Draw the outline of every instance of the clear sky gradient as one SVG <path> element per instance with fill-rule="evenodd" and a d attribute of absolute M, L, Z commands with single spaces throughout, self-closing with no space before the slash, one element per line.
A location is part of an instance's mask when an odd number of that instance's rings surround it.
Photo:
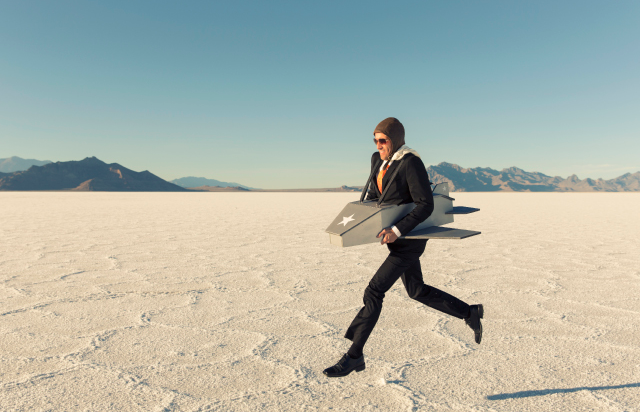
<path fill-rule="evenodd" d="M 0 158 L 12 156 L 63 161 L 93 156 L 139 171 L 148 170 L 168 180 L 186 176 L 199 176 L 264 188 L 335 187 L 341 185 L 362 185 L 368 176 L 374 126 L 389 115 L 399 118 L 405 124 L 407 145 L 419 151 L 426 165 L 447 161 L 466 167 L 517 167 L 550 175 L 609 178 L 640 170 L 640 1 L 437 1 L 393 2 L 209 1 L 203 2 L 111 1 L 5 1 L 0 7 Z"/>

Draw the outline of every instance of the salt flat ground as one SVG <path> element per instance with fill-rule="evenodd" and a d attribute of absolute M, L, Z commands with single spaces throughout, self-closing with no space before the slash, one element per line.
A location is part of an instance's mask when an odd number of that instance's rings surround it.
<path fill-rule="evenodd" d="M 474 344 L 471 330 L 461 321 L 436 312 L 408 298 L 399 281 L 387 295 L 381 319 L 365 350 L 367 370 L 332 380 L 321 374 L 349 348 L 342 334 L 360 307 L 364 287 L 386 256 L 386 248 L 375 244 L 343 249 L 330 245 L 324 230 L 347 201 L 357 200 L 358 193 L 36 193 L 0 192 L 0 410 L 180 411 L 363 410 L 553 411 L 568 410 L 633 411 L 640 403 L 640 194 L 492 193 L 455 193 L 456 204 L 482 208 L 479 213 L 457 217 L 453 227 L 481 230 L 482 235 L 460 241 L 430 241 L 421 261 L 426 281 L 471 303 L 485 304 L 485 335 L 481 345 Z"/>

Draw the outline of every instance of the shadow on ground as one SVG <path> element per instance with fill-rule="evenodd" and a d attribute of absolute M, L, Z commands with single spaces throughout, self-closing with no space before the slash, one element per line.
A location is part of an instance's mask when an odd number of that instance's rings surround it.
<path fill-rule="evenodd" d="M 523 391 L 511 393 L 499 394 L 487 396 L 487 400 L 502 400 L 518 398 L 522 398 L 547 395 L 559 393 L 570 393 L 585 390 L 592 391 L 618 389 L 640 387 L 640 383 L 631 383 L 633 384 L 628 384 L 612 386 L 603 386 L 581 387 L 562 389 L 547 389 L 541 390 Z"/>

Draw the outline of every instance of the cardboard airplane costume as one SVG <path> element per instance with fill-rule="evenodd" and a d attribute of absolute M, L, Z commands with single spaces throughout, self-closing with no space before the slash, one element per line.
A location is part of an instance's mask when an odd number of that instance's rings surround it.
<path fill-rule="evenodd" d="M 334 220 L 325 231 L 329 233 L 331 244 L 346 247 L 370 243 L 381 242 L 377 235 L 384 229 L 393 226 L 413 210 L 416 204 L 412 203 L 399 205 L 387 204 L 383 203 L 385 192 L 379 199 L 366 201 L 364 199 L 371 180 L 371 175 L 363 190 L 360 201 L 350 202 Z M 461 239 L 480 234 L 481 232 L 440 226 L 454 221 L 453 215 L 473 213 L 480 209 L 461 206 L 453 206 L 454 199 L 449 196 L 449 189 L 448 182 L 432 185 L 434 209 L 431 215 L 408 234 L 403 235 L 400 239 Z"/>

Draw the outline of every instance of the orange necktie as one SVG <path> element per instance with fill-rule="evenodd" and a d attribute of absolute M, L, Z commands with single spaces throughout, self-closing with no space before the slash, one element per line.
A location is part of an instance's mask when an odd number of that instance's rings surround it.
<path fill-rule="evenodd" d="M 388 168 L 389 168 L 389 163 L 387 163 L 386 167 L 382 170 L 379 173 L 377 179 L 377 185 L 380 192 L 381 194 L 382 192 L 382 182 L 383 178 L 386 173 Z"/>

